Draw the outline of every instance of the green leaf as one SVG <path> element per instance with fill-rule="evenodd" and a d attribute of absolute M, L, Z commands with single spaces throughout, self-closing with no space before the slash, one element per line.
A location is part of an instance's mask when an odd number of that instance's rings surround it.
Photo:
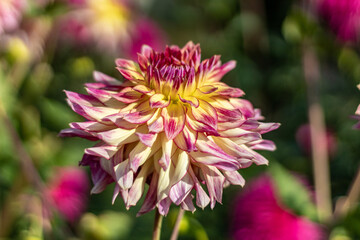
<path fill-rule="evenodd" d="M 279 164 L 272 162 L 269 169 L 272 176 L 274 180 L 280 197 L 282 201 L 285 205 L 291 209 L 298 215 L 305 216 L 314 221 L 317 221 L 317 213 L 315 205 L 312 200 L 309 191 L 298 179 Z"/>

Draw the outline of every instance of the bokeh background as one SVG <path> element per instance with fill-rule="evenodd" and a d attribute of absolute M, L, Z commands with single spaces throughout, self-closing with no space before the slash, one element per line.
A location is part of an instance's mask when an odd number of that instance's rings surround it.
<path fill-rule="evenodd" d="M 92 72 L 98 70 L 121 80 L 120 75 L 115 68 L 114 59 L 118 57 L 134 59 L 142 44 L 147 44 L 160 51 L 164 49 L 166 44 L 183 46 L 190 40 L 201 45 L 203 59 L 220 53 L 223 62 L 236 59 L 237 67 L 222 79 L 231 86 L 241 88 L 256 108 L 260 108 L 267 122 L 280 122 L 282 127 L 264 136 L 277 144 L 276 152 L 262 152 L 270 161 L 269 166 L 254 166 L 240 171 L 248 183 L 265 173 L 273 179 L 277 201 L 286 211 L 318 223 L 326 239 L 360 239 L 360 207 L 357 195 L 351 209 L 342 215 L 323 222 L 317 217 L 314 199 L 314 178 L 308 120 L 309 92 L 316 95 L 323 111 L 327 137 L 322 141 L 328 146 L 330 173 L 331 199 L 333 206 L 347 195 L 358 171 L 360 155 L 360 132 L 352 128 L 358 121 L 352 118 L 360 101 L 360 93 L 356 86 L 360 81 L 359 42 L 357 38 L 339 32 L 346 24 L 325 14 L 318 7 L 318 1 L 292 0 L 133 0 L 0 0 L 0 213 L 1 239 L 151 239 L 154 211 L 138 218 L 136 214 L 140 206 L 126 210 L 120 198 L 112 205 L 112 186 L 99 195 L 90 195 L 91 181 L 86 168 L 77 167 L 85 148 L 93 144 L 83 139 L 62 139 L 56 135 L 71 122 L 82 121 L 67 105 L 63 89 L 84 93 L 83 83 L 92 82 Z M 224 190 L 223 204 L 186 214 L 180 228 L 179 239 L 238 239 L 232 234 L 242 223 L 235 219 L 236 198 L 243 193 L 242 187 L 232 186 Z M 309 89 L 304 76 L 304 53 L 307 49 L 315 56 L 318 66 L 319 78 L 315 89 Z M 162 239 L 169 239 L 178 210 L 174 205 L 163 223 Z M 354 22 L 360 22 L 359 1 L 354 1 L 354 7 L 349 10 Z M 244 239 L 257 239 L 255 227 L 252 236 Z M 342 15 L 343 8 L 339 8 L 333 15 Z M 263 211 L 254 207 L 253 214 Z"/>

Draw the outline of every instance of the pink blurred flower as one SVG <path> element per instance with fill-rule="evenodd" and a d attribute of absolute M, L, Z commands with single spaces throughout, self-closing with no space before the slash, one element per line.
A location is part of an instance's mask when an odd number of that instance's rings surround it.
<path fill-rule="evenodd" d="M 85 211 L 87 204 L 89 187 L 89 183 L 87 175 L 85 171 L 76 167 L 58 168 L 55 175 L 52 179 L 48 187 L 47 191 L 47 195 L 52 201 L 59 212 L 64 218 L 70 222 L 73 222 L 79 218 L 81 214 Z"/>
<path fill-rule="evenodd" d="M 318 224 L 314 223 L 303 217 L 297 216 L 283 206 L 278 198 L 271 178 L 267 176 L 262 176 L 246 186 L 243 192 L 238 198 L 235 203 L 235 208 L 233 212 L 233 217 L 231 225 L 231 233 L 234 240 L 257 240 L 261 239 L 272 240 L 318 240 L 323 239 L 323 233 L 321 228 Z"/>
<path fill-rule="evenodd" d="M 95 47 L 98 49 L 114 55 L 121 55 L 135 59 L 143 44 L 147 44 L 157 50 L 163 50 L 159 48 L 165 45 L 165 35 L 155 23 L 149 19 L 144 18 L 138 19 L 136 9 L 134 5 L 125 0 L 68 0 L 71 11 L 63 17 L 60 23 L 60 30 L 63 39 L 72 41 L 79 46 Z"/>
<path fill-rule="evenodd" d="M 306 155 L 311 156 L 312 149 L 311 140 L 310 129 L 310 125 L 308 124 L 302 124 L 298 129 L 296 133 L 296 140 L 301 149 Z M 328 153 L 331 156 L 335 156 L 335 155 L 337 151 L 337 143 L 336 138 L 333 132 L 327 129 L 326 134 L 326 139 L 322 142 L 327 145 Z"/>
<path fill-rule="evenodd" d="M 21 19 L 24 8 L 26 4 L 25 0 L 1 0 L 0 3 L 0 34 L 6 31 L 10 31 L 15 30 L 18 26 Z"/>
<path fill-rule="evenodd" d="M 60 23 L 60 31 L 66 35 L 62 38 L 69 38 L 79 45 L 87 44 L 92 47 L 94 46 L 103 52 L 104 51 L 117 55 L 121 48 L 129 46 L 130 38 L 130 30 L 134 27 L 131 18 L 131 9 L 125 0 L 72 0 L 68 1 L 70 10 L 62 19 Z"/>
<path fill-rule="evenodd" d="M 141 19 L 136 22 L 131 35 L 130 47 L 125 50 L 129 51 L 125 54 L 129 57 L 135 60 L 137 59 L 137 53 L 141 52 L 141 48 L 143 45 L 147 45 L 151 47 L 156 51 L 162 51 L 165 44 L 165 35 L 162 31 L 154 22 L 149 19 Z"/>
<path fill-rule="evenodd" d="M 360 22 L 360 0 L 318 0 L 318 10 L 320 14 L 336 34 L 338 38 L 342 41 L 347 42 L 353 42 L 359 40 Z"/>

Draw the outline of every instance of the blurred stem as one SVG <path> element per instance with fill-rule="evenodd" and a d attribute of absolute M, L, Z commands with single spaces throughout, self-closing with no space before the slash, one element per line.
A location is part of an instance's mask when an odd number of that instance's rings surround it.
<path fill-rule="evenodd" d="M 315 190 L 316 202 L 319 220 L 323 222 L 330 219 L 332 210 L 330 181 L 329 162 L 328 152 L 326 138 L 326 130 L 323 110 L 319 102 L 318 95 L 319 73 L 319 64 L 312 45 L 309 41 L 304 41 L 302 51 L 304 76 L 307 84 L 308 106 L 308 110 L 310 129 L 312 151 L 313 167 L 313 172 L 315 184 Z"/>
<path fill-rule="evenodd" d="M 15 179 L 14 184 L 13 182 L 12 187 L 7 196 L 3 206 L 2 207 L 2 211 L 0 214 L 0 239 L 5 238 L 9 232 L 10 228 L 12 225 L 15 218 L 16 210 L 14 207 L 14 202 L 16 205 L 16 201 L 22 190 L 24 185 L 24 179 L 22 174 L 19 174 Z"/>
<path fill-rule="evenodd" d="M 24 147 L 20 138 L 11 121 L 8 117 L 4 109 L 0 109 L 0 117 L 2 118 L 3 122 L 9 133 L 14 146 L 14 151 L 18 156 L 22 170 L 27 180 L 40 192 L 42 192 L 43 186 L 42 180 L 41 179 L 35 167 L 31 158 Z"/>
<path fill-rule="evenodd" d="M 178 215 L 174 226 L 172 234 L 170 240 L 177 240 L 180 226 L 180 224 L 183 218 L 185 211 L 186 210 L 184 210 L 180 207 Z"/>
<path fill-rule="evenodd" d="M 359 199 L 360 195 L 360 166 L 357 172 L 357 173 L 357 174 L 349 190 L 348 195 L 339 202 L 336 207 L 335 211 L 335 215 L 338 217 L 345 216 L 356 204 Z"/>
<path fill-rule="evenodd" d="M 161 215 L 157 209 L 156 208 L 155 213 L 154 227 L 153 232 L 153 240 L 160 240 L 161 231 L 162 223 L 163 216 Z"/>

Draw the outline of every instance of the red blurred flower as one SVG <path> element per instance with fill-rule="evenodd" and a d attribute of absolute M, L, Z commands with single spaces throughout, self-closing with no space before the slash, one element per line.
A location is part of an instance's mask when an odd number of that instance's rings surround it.
<path fill-rule="evenodd" d="M 283 206 L 278 198 L 271 178 L 267 176 L 263 176 L 246 186 L 244 191 L 234 204 L 236 204 L 231 225 L 231 233 L 234 240 L 257 240 L 261 239 L 272 240 L 316 240 L 323 239 L 323 234 L 320 226 L 303 217 L 297 216 Z"/>
<path fill-rule="evenodd" d="M 67 167 L 65 168 L 59 168 L 50 183 L 46 192 L 48 197 L 49 197 L 59 212 L 64 218 L 70 222 L 73 222 L 78 219 L 81 214 L 85 211 L 87 203 L 88 197 L 89 187 L 89 183 L 87 175 L 85 171 L 79 168 L 75 167 Z"/>

